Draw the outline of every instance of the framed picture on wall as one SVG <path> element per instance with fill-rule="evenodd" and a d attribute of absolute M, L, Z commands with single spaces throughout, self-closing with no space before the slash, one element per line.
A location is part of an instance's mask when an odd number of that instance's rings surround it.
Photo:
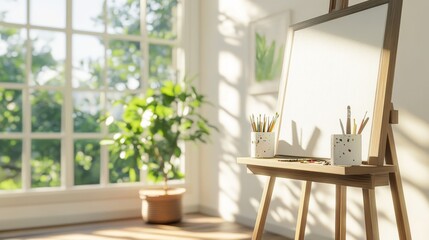
<path fill-rule="evenodd" d="M 284 52 L 288 30 L 290 23 L 290 11 L 284 11 L 257 20 L 250 23 L 250 83 L 249 90 L 250 94 L 276 93 L 278 90 L 279 81 L 282 69 Z"/>

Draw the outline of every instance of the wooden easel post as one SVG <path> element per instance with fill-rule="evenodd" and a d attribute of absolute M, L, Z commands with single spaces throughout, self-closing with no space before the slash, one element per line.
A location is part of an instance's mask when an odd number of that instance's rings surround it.
<path fill-rule="evenodd" d="M 346 204 L 347 196 L 347 187 L 345 186 L 340 185 L 336 185 L 336 200 L 335 221 L 335 239 L 346 239 L 346 222 L 347 208 Z"/>
<path fill-rule="evenodd" d="M 297 222 L 295 236 L 295 240 L 304 240 L 306 223 L 307 223 L 307 219 L 309 203 L 311 188 L 312 182 L 310 181 L 306 181 L 302 183 L 302 189 L 299 209 L 297 218 Z"/>
<path fill-rule="evenodd" d="M 348 0 L 330 0 L 329 12 L 332 12 L 338 10 L 343 9 L 347 7 L 348 7 Z"/>
<path fill-rule="evenodd" d="M 276 177 L 272 176 L 270 176 L 264 188 L 263 195 L 262 193 L 261 201 L 258 212 L 252 237 L 252 240 L 258 240 L 262 238 L 264 228 L 265 224 L 266 218 L 271 200 L 271 198 L 273 190 L 275 183 Z"/>
<path fill-rule="evenodd" d="M 390 187 L 393 201 L 396 219 L 399 236 L 401 240 L 405 239 L 410 240 L 411 238 L 411 234 L 407 211 L 406 208 L 404 194 L 400 172 L 396 149 L 393 132 L 392 124 L 398 124 L 398 112 L 393 108 L 393 104 L 391 104 L 391 112 L 387 134 L 387 142 L 385 158 L 386 164 L 390 164 L 395 167 L 395 171 L 389 174 Z"/>

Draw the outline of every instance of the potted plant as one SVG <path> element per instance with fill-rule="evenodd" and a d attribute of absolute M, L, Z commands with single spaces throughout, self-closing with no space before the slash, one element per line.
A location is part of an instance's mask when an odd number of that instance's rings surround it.
<path fill-rule="evenodd" d="M 182 216 L 181 201 L 184 189 L 173 189 L 168 187 L 168 181 L 185 177 L 180 170 L 178 159 L 182 156 L 182 149 L 180 143 L 184 141 L 197 142 L 204 142 L 210 133 L 210 129 L 216 129 L 199 113 L 199 109 L 205 102 L 205 98 L 187 81 L 176 83 L 172 81 L 164 81 L 157 89 L 148 89 L 143 97 L 134 96 L 128 101 L 122 100 L 118 102 L 124 107 L 122 117 L 115 120 L 109 113 L 104 120 L 106 124 L 118 130 L 111 141 L 110 150 L 118 153 L 120 160 L 129 160 L 131 175 L 136 166 L 140 168 L 144 166 L 147 170 L 147 177 L 154 182 L 163 182 L 163 190 L 140 190 L 140 197 L 142 201 L 142 217 L 146 222 L 155 223 L 170 223 L 180 221 Z"/>

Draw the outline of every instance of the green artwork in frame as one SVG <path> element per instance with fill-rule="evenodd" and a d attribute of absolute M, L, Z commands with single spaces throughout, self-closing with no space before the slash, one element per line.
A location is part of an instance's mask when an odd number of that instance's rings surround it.
<path fill-rule="evenodd" d="M 251 50 L 250 48 L 251 60 L 250 64 L 251 68 L 250 86 L 249 90 L 251 94 L 256 94 L 273 93 L 277 92 L 282 69 L 285 45 L 286 43 L 287 31 L 290 24 L 290 14 L 288 10 L 280 13 L 274 14 L 250 23 L 250 30 L 251 28 L 250 36 Z"/>

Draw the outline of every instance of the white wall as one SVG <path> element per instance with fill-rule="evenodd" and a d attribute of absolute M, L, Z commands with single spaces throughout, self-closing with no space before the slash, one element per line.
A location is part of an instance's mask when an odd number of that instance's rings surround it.
<path fill-rule="evenodd" d="M 205 113 L 221 130 L 212 137 L 212 143 L 202 146 L 200 168 L 200 202 L 202 211 L 253 226 L 265 178 L 247 174 L 245 167 L 236 164 L 236 156 L 248 156 L 250 152 L 248 142 L 250 132 L 247 116 L 252 113 L 266 112 L 271 113 L 275 112 L 277 94 L 257 95 L 248 95 L 249 71 L 249 22 L 280 11 L 288 9 L 292 11 L 292 22 L 297 22 L 326 13 L 330 0 L 317 1 L 305 0 L 208 0 L 200 2 L 200 70 L 201 88 L 214 106 L 205 108 Z M 414 239 L 424 239 L 427 232 L 425 224 L 429 222 L 429 132 L 429 113 L 428 109 L 429 95 L 424 93 L 429 90 L 429 81 L 425 81 L 429 73 L 429 45 L 429 32 L 424 24 L 429 21 L 429 17 L 424 11 L 429 8 L 429 1 L 409 0 L 404 3 L 393 100 L 400 113 L 400 124 L 394 128 L 412 234 Z M 269 212 L 266 229 L 293 237 L 300 191 L 300 181 L 277 180 Z M 334 231 L 334 190 L 332 186 L 321 184 L 315 184 L 311 198 L 307 229 L 308 239 L 332 239 Z M 398 239 L 390 191 L 387 186 L 376 189 L 379 213 L 380 239 Z M 364 230 L 361 192 L 349 187 L 348 198 L 348 239 L 365 239 Z M 354 4 L 360 0 L 350 1 Z"/>

